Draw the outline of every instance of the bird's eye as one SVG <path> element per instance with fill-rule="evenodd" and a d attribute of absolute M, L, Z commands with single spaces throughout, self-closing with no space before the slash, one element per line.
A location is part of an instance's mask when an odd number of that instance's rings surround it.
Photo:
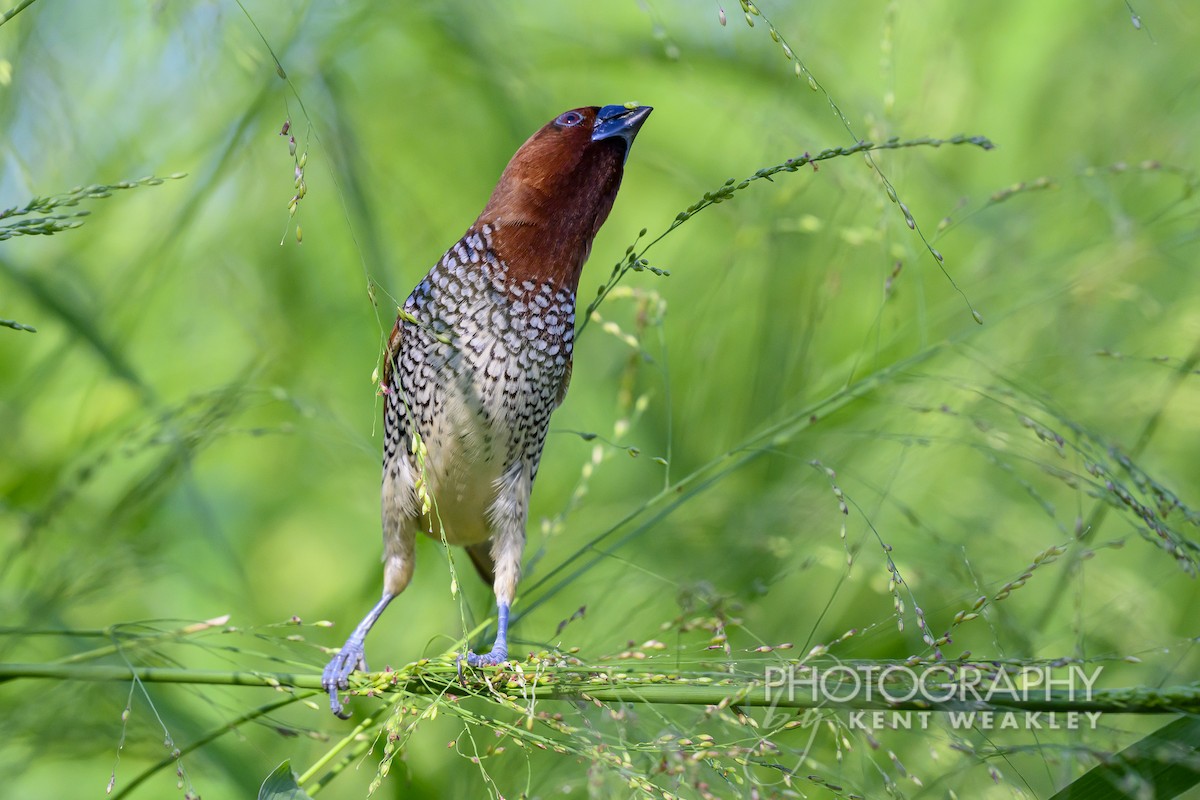
<path fill-rule="evenodd" d="M 569 111 L 560 115 L 556 120 L 556 124 L 560 127 L 575 127 L 583 121 L 583 115 L 576 111 Z"/>

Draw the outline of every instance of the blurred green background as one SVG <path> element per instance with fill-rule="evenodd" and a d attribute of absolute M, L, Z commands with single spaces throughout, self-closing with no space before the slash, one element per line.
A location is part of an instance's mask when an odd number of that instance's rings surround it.
<path fill-rule="evenodd" d="M 79 229 L 0 241 L 0 314 L 38 331 L 0 330 L 0 662 L 46 662 L 105 645 L 109 625 L 133 635 L 229 614 L 238 631 L 133 648 L 100 662 L 316 672 L 378 594 L 380 404 L 370 379 L 399 301 L 476 216 L 511 153 L 545 121 L 573 106 L 636 101 L 656 107 L 629 158 L 623 188 L 580 283 L 582 306 L 645 227 L 652 239 L 706 192 L 802 154 L 867 140 L 983 134 L 997 145 L 906 148 L 831 160 L 754 184 L 688 220 L 645 254 L 670 277 L 631 272 L 580 338 L 570 396 L 555 416 L 534 495 L 515 653 L 557 645 L 596 661 L 653 638 L 669 643 L 665 657 L 702 665 L 747 658 L 759 644 L 795 643 L 796 655 L 855 631 L 830 651 L 840 659 L 930 657 L 914 608 L 938 637 L 981 596 L 994 597 L 1051 545 L 1065 552 L 952 634 L 947 657 L 1098 660 L 1105 686 L 1163 686 L 1197 680 L 1197 560 L 1200 308 L 1196 143 L 1200 134 L 1200 6 L 1167 0 L 1140 3 L 768 2 L 751 28 L 737 5 L 649 0 L 604 3 L 354 2 L 98 2 L 43 0 L 0 27 L 0 209 L 82 185 L 187 172 L 187 177 L 90 201 Z M 14 797 L 99 797 L 115 769 L 117 789 L 165 755 L 277 696 L 266 689 L 13 681 L 0 685 L 0 793 Z M 839 737 L 822 725 L 779 738 L 776 762 L 865 795 L 1043 797 L 1165 720 L 1108 715 L 1099 730 L 1067 735 L 936 730 Z M 513 747 L 471 763 L 497 737 L 448 713 L 418 726 L 376 797 L 642 796 L 600 762 Z M 135 796 L 247 797 L 285 757 L 301 772 L 352 728 L 318 707 L 294 706 L 225 736 L 152 777 Z M 438 654 L 491 612 L 491 592 L 467 573 L 457 600 L 441 548 L 422 541 L 415 580 L 367 642 L 373 668 Z M 700 762 L 663 772 L 668 755 L 631 744 L 717 725 L 698 709 L 560 707 L 577 722 L 632 749 L 632 768 L 682 796 L 750 796 L 750 789 Z M 362 797 L 376 770 L 379 747 L 331 782 L 321 797 Z M 732 655 L 707 651 L 708 634 L 672 631 L 694 616 L 724 620 Z M 279 129 L 290 118 L 308 190 L 290 219 L 295 162 Z M 885 175 L 945 263 L 944 271 L 886 194 Z M 574 555 L 591 567 L 565 585 L 541 580 Z M 819 83 L 797 76 L 770 22 Z M 1163 509 L 1156 532 L 1135 505 Z M 769 769 L 764 796 L 789 791 Z M 642 511 L 594 548 L 587 542 Z M 805 796 L 841 796 L 805 782 Z M 905 583 L 892 592 L 889 558 Z"/>

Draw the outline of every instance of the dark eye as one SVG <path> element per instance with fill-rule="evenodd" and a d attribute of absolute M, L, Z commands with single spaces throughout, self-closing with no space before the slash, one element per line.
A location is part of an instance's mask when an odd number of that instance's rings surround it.
<path fill-rule="evenodd" d="M 573 127 L 579 125 L 584 119 L 582 114 L 576 111 L 569 111 L 560 115 L 555 122 L 559 127 Z"/>

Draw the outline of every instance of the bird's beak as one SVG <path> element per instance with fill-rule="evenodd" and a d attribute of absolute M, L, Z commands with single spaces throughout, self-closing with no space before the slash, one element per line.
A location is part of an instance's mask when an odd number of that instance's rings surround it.
<path fill-rule="evenodd" d="M 618 138 L 624 141 L 626 159 L 633 141 L 641 127 L 652 111 L 652 107 L 646 106 L 627 107 L 623 105 L 609 105 L 602 107 L 598 113 L 592 135 L 592 141 L 597 141 Z"/>

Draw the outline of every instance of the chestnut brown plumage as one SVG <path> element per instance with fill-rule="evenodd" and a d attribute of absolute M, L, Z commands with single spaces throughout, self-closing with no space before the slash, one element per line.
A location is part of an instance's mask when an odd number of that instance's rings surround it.
<path fill-rule="evenodd" d="M 536 132 L 512 157 L 479 218 L 408 296 L 389 340 L 384 373 L 385 396 L 382 510 L 385 567 L 383 595 L 325 669 L 322 680 L 335 714 L 348 717 L 337 697 L 356 668 L 365 670 L 364 638 L 389 603 L 404 590 L 412 577 L 416 531 L 465 547 L 481 575 L 493 585 L 497 602 L 497 638 L 488 654 L 468 653 L 465 660 L 472 666 L 494 665 L 506 659 L 508 618 L 519 578 L 530 492 L 537 473 L 550 415 L 563 399 L 571 376 L 576 287 L 594 238 L 613 206 L 631 144 L 652 108 L 614 105 L 568 110 Z"/>

